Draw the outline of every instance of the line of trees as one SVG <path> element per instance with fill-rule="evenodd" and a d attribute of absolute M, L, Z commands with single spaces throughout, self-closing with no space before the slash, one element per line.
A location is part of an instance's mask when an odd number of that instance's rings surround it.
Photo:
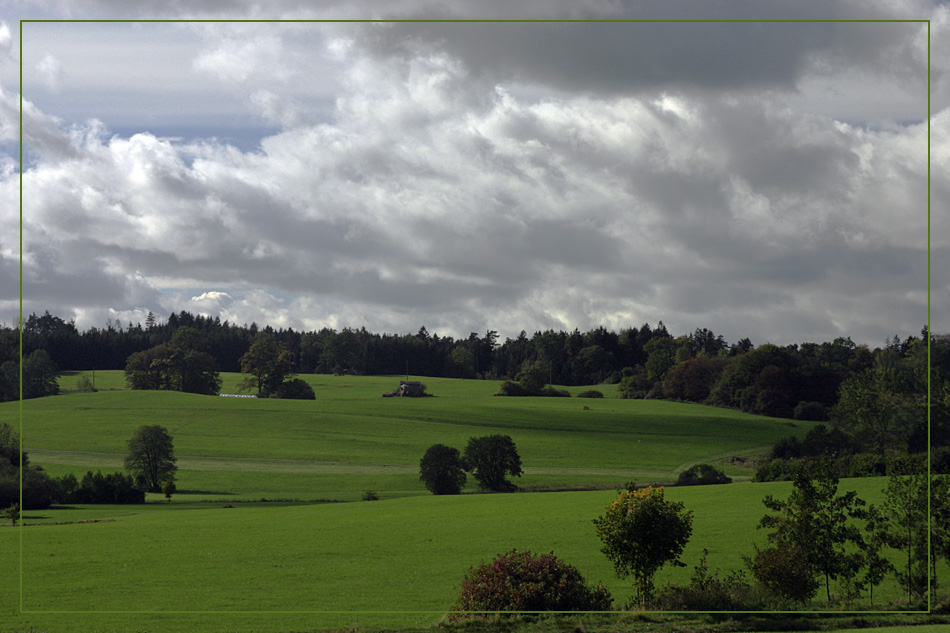
<path fill-rule="evenodd" d="M 51 370 L 125 369 L 131 364 L 141 369 L 143 383 L 199 393 L 214 393 L 216 371 L 253 373 L 258 393 L 268 394 L 296 373 L 392 375 L 409 371 L 418 375 L 505 380 L 510 395 L 540 394 L 545 386 L 616 383 L 624 397 L 682 400 L 724 406 L 765 415 L 806 420 L 879 420 L 882 426 L 874 432 L 880 446 L 899 434 L 916 452 L 926 444 L 920 413 L 926 405 L 928 339 L 930 344 L 935 443 L 950 445 L 950 335 L 932 335 L 925 327 L 919 336 L 888 339 L 882 348 L 872 349 L 842 337 L 830 342 L 755 346 L 747 337 L 731 345 L 706 327 L 675 338 L 662 323 L 612 332 L 602 327 L 587 331 L 522 333 L 501 343 L 495 330 L 461 339 L 430 334 L 423 326 L 413 335 L 374 334 L 364 328 L 302 332 L 236 324 L 186 312 L 174 313 L 163 323 L 150 314 L 145 325 L 109 323 L 106 328 L 79 332 L 73 323 L 47 313 L 28 317 L 24 324 L 24 376 L 38 374 L 29 395 L 46 395 L 55 385 Z M 0 398 L 11 399 L 17 388 L 18 330 L 0 326 Z M 259 340 L 267 340 L 268 361 L 257 362 Z M 273 376 L 263 374 L 261 367 L 274 369 Z"/>

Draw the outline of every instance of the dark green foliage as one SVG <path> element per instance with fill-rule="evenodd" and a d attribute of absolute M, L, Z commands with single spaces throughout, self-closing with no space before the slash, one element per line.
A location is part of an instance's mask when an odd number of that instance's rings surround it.
<path fill-rule="evenodd" d="M 790 417 L 795 403 L 801 401 L 801 385 L 803 381 L 800 369 L 801 359 L 794 349 L 767 344 L 745 354 L 734 357 L 724 369 L 711 390 L 708 401 L 712 404 L 737 408 L 748 412 L 781 417 Z"/>
<path fill-rule="evenodd" d="M 780 438 L 773 446 L 769 455 L 769 459 L 773 460 L 798 458 L 802 457 L 802 448 L 801 443 L 797 437 L 793 436 Z"/>
<path fill-rule="evenodd" d="M 284 382 L 277 386 L 269 396 L 273 398 L 294 399 L 302 399 L 315 400 L 315 393 L 312 387 L 305 381 L 299 378 L 295 378 Z"/>
<path fill-rule="evenodd" d="M 577 395 L 578 398 L 603 398 L 604 394 L 600 391 L 596 390 L 587 390 L 582 392 Z"/>
<path fill-rule="evenodd" d="M 497 492 L 508 492 L 513 491 L 517 488 L 506 479 L 506 475 L 522 476 L 521 461 L 514 442 L 510 436 L 497 434 L 476 438 L 470 438 L 465 450 L 462 460 L 465 470 L 472 473 L 482 489 Z"/>
<path fill-rule="evenodd" d="M 708 550 L 704 549 L 700 562 L 696 567 L 690 581 L 686 586 L 668 585 L 657 591 L 649 606 L 650 610 L 667 611 L 748 611 L 787 610 L 794 605 L 785 604 L 781 598 L 777 599 L 771 593 L 749 583 L 744 572 L 736 569 L 724 577 L 720 577 L 718 570 L 710 574 L 707 562 Z"/>
<path fill-rule="evenodd" d="M 58 479 L 62 496 L 61 501 L 65 503 L 98 504 L 140 504 L 145 502 L 145 491 L 138 487 L 132 476 L 122 473 L 111 473 L 104 475 L 99 470 L 95 473 L 89 470 L 77 486 L 75 475 L 70 474 Z"/>
<path fill-rule="evenodd" d="M 571 397 L 570 392 L 565 389 L 559 389 L 552 386 L 546 386 L 540 390 L 539 395 L 545 397 Z"/>
<path fill-rule="evenodd" d="M 4 518 L 5 518 L 11 521 L 12 525 L 16 525 L 20 518 L 20 508 L 18 503 L 14 503 L 4 509 Z"/>
<path fill-rule="evenodd" d="M 814 596 L 820 586 L 815 569 L 812 564 L 806 551 L 800 546 L 783 544 L 760 549 L 754 545 L 755 554 L 747 563 L 756 581 L 771 594 L 786 599 L 801 603 L 807 602 Z"/>
<path fill-rule="evenodd" d="M 795 407 L 793 411 L 793 416 L 795 420 L 812 421 L 824 421 L 828 419 L 828 412 L 826 407 L 819 402 L 813 402 L 800 401 Z"/>
<path fill-rule="evenodd" d="M 368 490 L 363 493 L 362 497 L 361 497 L 363 501 L 375 501 L 379 500 L 379 494 L 372 490 Z"/>
<path fill-rule="evenodd" d="M 678 364 L 671 368 L 664 378 L 663 385 L 664 397 L 675 400 L 683 400 L 695 402 L 704 402 L 708 397 L 715 382 L 728 363 L 724 358 L 695 358 Z"/>
<path fill-rule="evenodd" d="M 623 375 L 618 385 L 618 391 L 622 399 L 643 399 L 652 386 L 647 376 L 644 366 L 638 366 L 635 368 L 624 368 Z"/>
<path fill-rule="evenodd" d="M 162 492 L 165 496 L 169 503 L 172 496 L 177 490 L 175 483 L 171 479 L 165 482 L 162 488 Z"/>
<path fill-rule="evenodd" d="M 459 494 L 467 479 L 460 454 L 457 449 L 441 444 L 435 444 L 428 449 L 420 461 L 420 479 L 424 482 L 427 489 L 436 495 L 453 494 Z"/>
<path fill-rule="evenodd" d="M 125 467 L 137 478 L 141 477 L 147 490 L 151 492 L 160 492 L 164 482 L 174 479 L 174 474 L 177 469 L 173 446 L 173 441 L 166 428 L 159 425 L 140 426 L 128 442 L 129 452 L 125 460 Z"/>
<path fill-rule="evenodd" d="M 292 354 L 285 344 L 278 342 L 272 334 L 260 334 L 256 338 L 247 353 L 240 358 L 241 372 L 248 375 L 238 384 L 241 391 L 256 390 L 259 397 L 268 397 L 288 378 L 292 376 L 293 362 Z"/>
<path fill-rule="evenodd" d="M 676 484 L 680 486 L 701 485 L 727 484 L 732 482 L 731 478 L 727 476 L 720 470 L 708 464 L 699 464 L 691 467 L 679 474 Z"/>
<path fill-rule="evenodd" d="M 508 380 L 503 382 L 500 388 L 500 393 L 505 396 L 519 397 L 532 395 L 527 392 L 527 391 L 520 383 Z"/>
<path fill-rule="evenodd" d="M 950 447 L 938 447 L 931 452 L 930 463 L 933 474 L 950 475 Z"/>
<path fill-rule="evenodd" d="M 57 381 L 58 369 L 46 350 L 40 349 L 24 357 L 22 371 L 22 395 L 23 399 L 29 399 L 59 394 L 59 387 Z M 20 399 L 20 368 L 18 359 L 4 362 L 0 366 L 0 402 Z"/>
<path fill-rule="evenodd" d="M 188 327 L 182 327 L 176 331 L 170 342 L 161 344 L 129 356 L 125 367 L 126 379 L 131 389 L 169 390 L 210 395 L 218 394 L 221 382 L 214 359 L 210 354 L 204 351 L 206 343 L 198 331 Z"/>
<path fill-rule="evenodd" d="M 921 467 L 913 474 L 890 477 L 885 492 L 884 511 L 888 521 L 882 528 L 886 544 L 902 553 L 901 563 L 897 565 L 896 574 L 898 581 L 907 592 L 908 602 L 924 597 L 927 590 L 928 578 L 928 478 Z"/>
<path fill-rule="evenodd" d="M 531 363 L 525 365 L 519 373 L 515 377 L 515 381 L 520 384 L 528 395 L 535 395 L 539 394 L 547 381 L 549 376 L 549 370 L 539 363 Z"/>
<path fill-rule="evenodd" d="M 612 600 L 608 591 L 602 585 L 592 588 L 587 586 L 583 577 L 576 568 L 558 559 L 553 553 L 536 555 L 528 551 L 523 552 L 513 551 L 496 556 L 492 561 L 469 569 L 464 577 L 458 599 L 451 609 L 454 613 L 480 611 L 503 612 L 586 611 L 610 611 Z"/>
<path fill-rule="evenodd" d="M 828 429 L 825 425 L 818 425 L 807 433 L 802 443 L 801 456 L 810 457 L 819 457 L 823 456 L 836 457 L 852 454 L 854 450 L 854 446 L 850 437 L 839 428 Z"/>
<path fill-rule="evenodd" d="M 22 482 L 23 488 L 23 510 L 47 509 L 58 497 L 58 488 L 55 482 L 43 471 L 42 467 L 30 464 L 28 455 L 24 450 L 21 455 L 19 447 L 20 441 L 19 436 L 9 424 L 0 423 L 0 507 L 4 507 L 20 501 L 20 487 L 21 479 L 20 470 L 21 458 L 23 466 Z"/>
<path fill-rule="evenodd" d="M 859 566 L 855 565 L 851 551 L 862 542 L 861 532 L 852 519 L 865 518 L 864 503 L 853 491 L 837 496 L 838 478 L 827 468 L 819 468 L 816 474 L 801 472 L 795 478 L 792 493 L 786 501 L 778 500 L 769 495 L 763 500 L 763 504 L 778 515 L 766 515 L 760 520 L 759 528 L 773 528 L 767 539 L 775 546 L 771 550 L 758 551 L 752 563 L 758 564 L 760 571 L 756 572 L 757 566 L 752 568 L 757 579 L 769 577 L 765 570 L 772 564 L 785 565 L 790 552 L 803 559 L 814 575 L 824 577 L 827 600 L 831 601 L 830 582 L 839 578 L 849 581 L 859 572 Z M 788 573 L 805 574 L 805 568 L 795 567 Z M 807 586 L 802 578 L 798 578 L 803 587 Z M 757 563 L 759 555 L 764 557 Z"/>
<path fill-rule="evenodd" d="M 881 457 L 886 457 L 888 448 L 895 447 L 902 451 L 917 452 L 912 445 L 916 429 L 926 426 L 926 391 L 922 394 L 914 391 L 909 370 L 891 369 L 877 367 L 852 376 L 842 383 L 838 401 L 831 410 L 830 417 L 834 425 L 855 437 L 866 441 L 867 450 L 876 450 Z"/>
<path fill-rule="evenodd" d="M 22 476 L 23 494 L 23 510 L 45 509 L 58 500 L 59 492 L 58 486 L 40 466 L 29 465 L 24 468 Z M 0 466 L 0 508 L 20 500 L 20 470 L 4 461 Z"/>
<path fill-rule="evenodd" d="M 931 538 L 931 563 L 930 574 L 933 588 L 939 586 L 937 578 L 937 564 L 938 560 L 950 561 L 950 476 L 944 475 L 938 475 L 931 478 L 931 518 L 930 522 Z"/>

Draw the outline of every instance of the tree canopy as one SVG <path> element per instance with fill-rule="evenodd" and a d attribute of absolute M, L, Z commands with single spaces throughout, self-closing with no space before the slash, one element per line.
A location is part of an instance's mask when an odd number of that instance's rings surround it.
<path fill-rule="evenodd" d="M 148 425 L 139 427 L 128 442 L 129 451 L 125 461 L 125 468 L 133 474 L 151 492 L 160 492 L 164 483 L 168 481 L 174 481 L 177 468 L 173 445 L 173 439 L 165 427 L 158 425 Z"/>
<path fill-rule="evenodd" d="M 463 462 L 467 471 L 472 472 L 482 489 L 499 492 L 515 491 L 515 486 L 505 478 L 508 475 L 520 477 L 522 473 L 521 460 L 514 442 L 510 436 L 498 434 L 470 439 L 464 452 Z"/>
<path fill-rule="evenodd" d="M 193 328 L 183 327 L 177 330 L 170 341 L 131 355 L 127 361 L 125 371 L 127 381 L 131 389 L 169 390 L 210 395 L 218 393 L 221 383 L 214 358 L 203 350 L 205 344 L 199 332 Z"/>
<path fill-rule="evenodd" d="M 428 448 L 420 462 L 420 478 L 425 484 L 426 488 L 436 495 L 459 494 L 467 479 L 460 454 L 457 449 L 441 444 L 436 444 Z"/>
<path fill-rule="evenodd" d="M 657 571 L 669 561 L 678 566 L 685 566 L 679 559 L 692 532 L 692 512 L 686 509 L 682 503 L 664 499 L 664 488 L 647 487 L 639 490 L 623 490 L 607 507 L 604 515 L 594 520 L 597 535 L 603 543 L 602 551 L 613 564 L 619 577 L 633 576 L 637 601 L 643 606 L 653 594 L 653 579 Z"/>

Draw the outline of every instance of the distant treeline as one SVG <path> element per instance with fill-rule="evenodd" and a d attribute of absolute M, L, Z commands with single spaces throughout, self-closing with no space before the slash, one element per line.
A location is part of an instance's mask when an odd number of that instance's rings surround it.
<path fill-rule="evenodd" d="M 950 336 L 930 336 L 925 326 L 920 335 L 889 339 L 882 348 L 871 349 L 842 337 L 830 342 L 755 346 L 747 337 L 731 344 L 707 328 L 699 328 L 687 335 L 673 336 L 660 321 L 654 328 L 647 324 L 614 332 L 601 327 L 585 332 L 547 331 L 500 340 L 495 330 L 465 338 L 441 337 L 422 328 L 414 334 L 379 334 L 360 329 L 301 331 L 234 323 L 181 311 L 160 322 L 151 313 L 144 324 L 110 322 L 104 327 L 79 331 L 73 323 L 50 314 L 31 314 L 24 324 L 24 358 L 42 349 L 59 370 L 125 369 L 130 355 L 170 341 L 176 330 L 188 326 L 200 333 L 204 350 L 214 358 L 218 371 L 241 372 L 240 359 L 259 335 L 267 334 L 291 353 L 294 372 L 375 375 L 411 374 L 438 377 L 514 379 L 528 371 L 552 384 L 569 385 L 620 383 L 623 396 L 706 402 L 774 416 L 822 420 L 838 399 L 839 390 L 845 379 L 876 369 L 900 376 L 893 388 L 926 397 L 927 337 L 934 345 L 932 373 L 936 395 L 950 384 Z M 17 329 L 3 326 L 0 330 L 0 361 L 18 362 Z"/>

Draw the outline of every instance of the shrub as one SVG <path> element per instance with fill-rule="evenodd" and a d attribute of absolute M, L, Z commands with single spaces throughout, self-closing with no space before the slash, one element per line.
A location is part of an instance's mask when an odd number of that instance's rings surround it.
<path fill-rule="evenodd" d="M 436 495 L 451 494 L 459 494 L 467 479 L 459 450 L 442 444 L 435 444 L 428 449 L 420 461 L 420 479 L 424 482 L 427 489 Z"/>
<path fill-rule="evenodd" d="M 500 388 L 500 393 L 506 396 L 526 396 L 530 395 L 524 387 L 520 383 L 509 380 L 503 382 Z"/>
<path fill-rule="evenodd" d="M 696 485 L 703 485 L 726 484 L 732 482 L 731 478 L 727 476 L 720 470 L 708 464 L 697 464 L 680 473 L 676 484 L 681 486 Z"/>
<path fill-rule="evenodd" d="M 542 388 L 539 395 L 545 397 L 571 397 L 570 392 L 565 389 L 558 389 L 552 386 L 547 386 Z"/>
<path fill-rule="evenodd" d="M 496 556 L 493 561 L 469 569 L 464 578 L 458 600 L 452 608 L 453 612 L 487 611 L 496 612 L 527 611 L 609 611 L 612 601 L 609 592 L 602 585 L 592 588 L 587 587 L 584 578 L 576 568 L 559 560 L 553 553 L 540 555 L 513 550 L 507 553 Z"/>
<path fill-rule="evenodd" d="M 302 399 L 315 400 L 315 394 L 313 389 L 308 383 L 301 379 L 297 378 L 279 384 L 271 393 L 270 397 L 274 398 L 291 399 Z"/>
<path fill-rule="evenodd" d="M 80 376 L 77 382 L 77 391 L 86 393 L 87 392 L 95 392 L 98 390 L 93 387 L 92 381 L 86 376 Z"/>
<path fill-rule="evenodd" d="M 15 503 L 5 509 L 3 513 L 4 518 L 9 519 L 14 527 L 20 519 L 21 513 L 19 504 Z"/>
<path fill-rule="evenodd" d="M 826 421 L 828 418 L 827 408 L 819 402 L 812 402 L 800 401 L 795 407 L 793 411 L 793 416 L 795 420 L 812 421 Z"/>
<path fill-rule="evenodd" d="M 363 493 L 362 498 L 363 501 L 375 501 L 379 500 L 379 495 L 375 491 L 369 490 Z"/>
<path fill-rule="evenodd" d="M 755 555 L 747 563 L 756 581 L 768 591 L 776 596 L 799 602 L 806 602 L 814 596 L 819 587 L 816 570 L 809 562 L 807 553 L 797 546 L 787 545 L 779 545 L 760 550 L 755 546 Z"/>
<path fill-rule="evenodd" d="M 700 560 L 688 585 L 680 586 L 670 584 L 660 589 L 656 594 L 650 605 L 651 609 L 663 611 L 750 611 L 783 610 L 789 605 L 783 604 L 761 588 L 750 584 L 746 579 L 746 574 L 740 570 L 735 570 L 723 578 L 719 576 L 719 571 L 710 574 L 707 563 L 708 550 L 704 549 Z"/>
<path fill-rule="evenodd" d="M 597 390 L 588 390 L 583 392 L 582 392 L 577 395 L 578 398 L 603 398 L 604 394 Z"/>
<path fill-rule="evenodd" d="M 770 453 L 770 460 L 783 459 L 798 458 L 802 457 L 802 446 L 797 437 L 790 436 L 781 438 L 773 446 Z"/>

